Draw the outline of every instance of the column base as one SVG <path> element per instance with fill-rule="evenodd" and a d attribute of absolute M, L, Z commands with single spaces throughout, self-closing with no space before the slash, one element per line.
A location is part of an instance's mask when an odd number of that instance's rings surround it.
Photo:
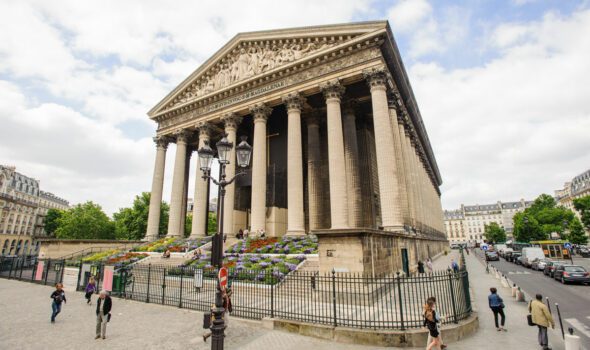
<path fill-rule="evenodd" d="M 286 236 L 302 236 L 306 235 L 305 229 L 304 231 L 303 229 L 297 230 L 299 229 L 295 229 L 293 230 L 289 230 L 286 232 Z"/>
<path fill-rule="evenodd" d="M 197 239 L 206 237 L 206 235 L 202 234 L 204 235 L 198 234 L 193 234 L 195 235 L 191 235 L 187 238 L 190 239 Z"/>
<path fill-rule="evenodd" d="M 158 238 L 157 234 L 156 236 L 153 235 L 149 236 L 147 235 L 141 240 L 145 242 L 150 242 L 154 241 L 158 239 Z"/>

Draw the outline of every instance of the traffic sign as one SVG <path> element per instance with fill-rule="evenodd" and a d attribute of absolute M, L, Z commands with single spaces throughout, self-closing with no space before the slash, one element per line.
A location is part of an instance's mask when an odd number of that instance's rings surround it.
<path fill-rule="evenodd" d="M 489 250 L 488 249 L 488 246 L 486 245 L 482 245 L 482 249 L 485 251 Z"/>
<path fill-rule="evenodd" d="M 226 288 L 228 281 L 228 271 L 226 267 L 221 267 L 218 274 L 219 283 L 220 287 L 222 290 Z"/>
<path fill-rule="evenodd" d="M 564 248 L 569 249 L 571 249 L 572 245 L 571 243 L 567 242 L 563 244 Z"/>

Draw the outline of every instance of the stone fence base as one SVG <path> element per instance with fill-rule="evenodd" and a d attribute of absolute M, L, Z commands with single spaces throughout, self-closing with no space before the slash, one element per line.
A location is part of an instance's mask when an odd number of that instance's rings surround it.
<path fill-rule="evenodd" d="M 412 329 L 403 331 L 399 330 L 382 330 L 362 329 L 339 327 L 306 323 L 295 321 L 267 318 L 262 319 L 263 327 L 269 329 L 280 330 L 337 342 L 364 345 L 391 347 L 425 347 L 429 332 L 425 329 Z M 442 330 L 443 339 L 447 344 L 461 340 L 476 333 L 479 326 L 478 314 L 474 311 L 470 317 L 458 323 L 444 326 Z"/>

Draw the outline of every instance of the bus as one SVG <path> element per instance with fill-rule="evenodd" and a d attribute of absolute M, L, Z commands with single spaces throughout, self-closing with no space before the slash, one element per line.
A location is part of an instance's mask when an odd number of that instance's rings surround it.
<path fill-rule="evenodd" d="M 531 247 L 532 245 L 529 243 L 519 242 L 515 242 L 509 241 L 505 243 L 508 247 L 513 249 L 513 251 L 517 252 L 521 252 L 523 248 L 527 247 Z"/>
<path fill-rule="evenodd" d="M 538 241 L 531 241 L 531 245 L 534 247 L 538 247 L 542 248 L 544 253 L 546 257 L 550 258 L 561 259 L 570 259 L 570 253 L 568 249 L 564 248 L 563 244 L 568 241 L 562 240 L 540 240 Z"/>

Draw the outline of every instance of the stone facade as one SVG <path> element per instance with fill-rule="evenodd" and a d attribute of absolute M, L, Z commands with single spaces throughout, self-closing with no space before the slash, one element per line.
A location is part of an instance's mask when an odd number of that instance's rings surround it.
<path fill-rule="evenodd" d="M 580 220 L 581 218 L 580 213 L 574 208 L 573 201 L 574 199 L 584 197 L 590 195 L 590 169 L 573 178 L 572 180 L 565 183 L 563 188 L 555 191 L 555 197 L 558 203 L 573 211 Z M 590 230 L 585 232 L 590 235 Z"/>
<path fill-rule="evenodd" d="M 269 236 L 298 235 L 317 233 L 323 248 L 331 245 L 336 232 L 341 232 L 348 248 L 336 250 L 348 257 L 337 262 L 321 255 L 319 264 L 347 270 L 378 273 L 399 268 L 404 251 L 408 266 L 413 266 L 417 259 L 440 252 L 445 243 L 443 217 L 439 187 L 442 182 L 427 134 L 388 22 L 383 21 L 277 30 L 238 34 L 151 110 L 148 115 L 158 126 L 156 140 L 158 149 L 152 192 L 160 193 L 166 147 L 162 143 L 177 142 L 168 235 L 177 236 L 187 177 L 184 172 L 190 161 L 190 154 L 206 140 L 212 147 L 225 133 L 235 146 L 237 138 L 245 136 L 253 147 L 251 168 L 228 189 L 224 209 L 224 232 L 231 236 L 240 228 L 248 228 L 252 231 L 265 230 Z M 201 183 L 201 170 L 187 176 L 196 180 L 192 236 L 205 235 L 204 225 L 194 223 L 202 216 L 199 208 L 206 208 L 206 185 Z M 410 242 L 430 242 L 430 253 L 422 253 L 423 249 Z M 154 200 L 150 207 L 150 217 L 159 212 L 159 201 Z M 228 174 L 235 172 L 235 156 L 231 156 Z"/>
<path fill-rule="evenodd" d="M 45 237 L 44 224 L 48 209 L 66 209 L 70 207 L 67 201 L 48 192 L 40 191 L 39 180 L 34 179 L 17 172 L 15 167 L 0 165 L 0 239 L 1 255 L 16 255 L 33 254 L 37 252 L 38 248 L 35 237 Z"/>

